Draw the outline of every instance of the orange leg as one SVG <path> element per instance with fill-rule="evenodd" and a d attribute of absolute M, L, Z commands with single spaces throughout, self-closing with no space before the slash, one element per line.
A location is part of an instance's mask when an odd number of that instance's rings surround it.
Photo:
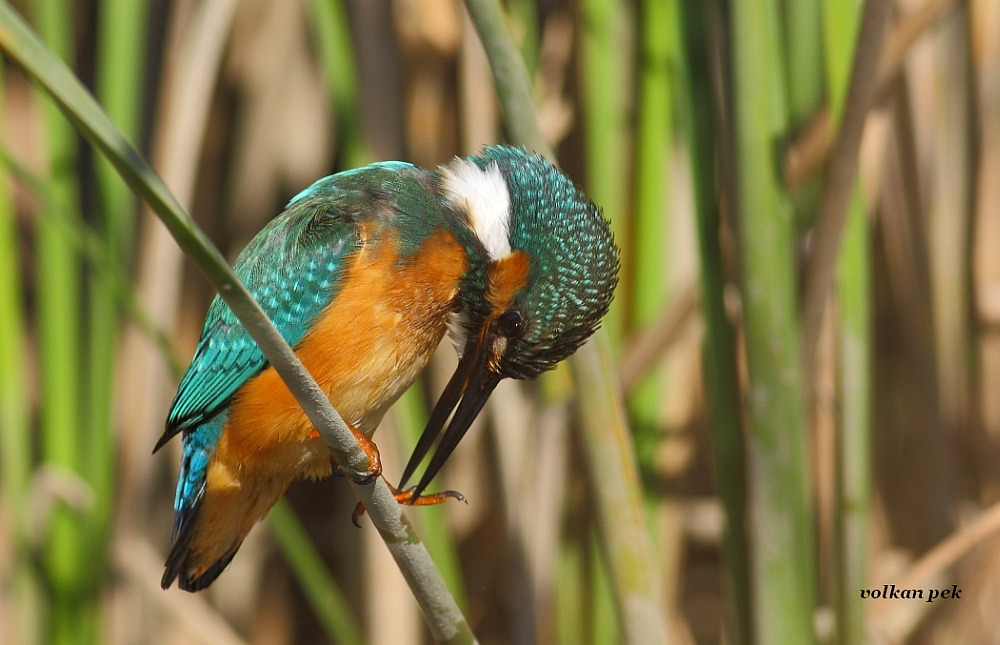
<path fill-rule="evenodd" d="M 377 446 L 360 431 L 345 422 L 358 442 L 368 458 L 369 462 L 368 469 L 359 473 L 352 474 L 352 478 L 359 484 L 365 485 L 373 482 L 381 473 L 382 469 L 379 452 Z M 346 473 L 336 461 L 336 459 L 331 456 L 335 475 L 342 476 Z M 310 438 L 320 438 L 319 432 L 314 429 L 310 435 Z"/>
<path fill-rule="evenodd" d="M 464 495 L 456 491 L 445 491 L 438 493 L 424 495 L 414 498 L 414 487 L 401 492 L 389 484 L 389 487 L 399 504 L 415 506 L 424 506 L 435 505 L 443 503 L 450 499 L 455 499 L 467 504 L 468 503 Z M 359 518 L 364 515 L 366 509 L 362 503 L 358 502 L 352 515 L 352 522 L 360 529 Z"/>

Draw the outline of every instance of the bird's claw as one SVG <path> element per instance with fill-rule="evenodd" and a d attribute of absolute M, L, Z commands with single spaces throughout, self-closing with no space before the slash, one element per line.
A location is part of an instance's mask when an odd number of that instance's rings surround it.
<path fill-rule="evenodd" d="M 382 469 L 379 452 L 377 446 L 361 432 L 348 423 L 349 428 L 368 458 L 368 468 L 359 472 L 347 471 L 338 465 L 335 459 L 333 462 L 334 472 L 339 476 L 343 476 L 347 475 L 353 482 L 359 485 L 368 485 L 372 483 L 381 475 Z"/>
<path fill-rule="evenodd" d="M 369 469 L 356 473 L 351 473 L 351 478 L 353 482 L 359 485 L 371 485 L 381 474 L 381 465 L 376 463 L 375 465 L 370 465 Z"/>
<path fill-rule="evenodd" d="M 458 491 L 450 490 L 432 494 L 415 496 L 415 487 L 406 490 L 401 492 L 397 490 L 390 485 L 389 487 L 398 503 L 402 505 L 417 506 L 425 506 L 441 504 L 445 502 L 449 499 L 454 499 L 462 502 L 468 504 L 466 497 Z M 352 515 L 352 522 L 356 527 L 360 528 L 359 518 L 366 513 L 365 505 L 359 501 L 356 505 Z"/>
<path fill-rule="evenodd" d="M 376 454 L 376 459 L 370 459 L 369 463 L 369 467 L 365 470 L 358 472 L 346 470 L 339 465 L 336 460 L 331 459 L 332 470 L 332 474 L 338 477 L 348 477 L 355 483 L 361 485 L 368 485 L 374 482 L 381 474 L 381 465 Z"/>
<path fill-rule="evenodd" d="M 402 491 L 392 490 L 398 503 L 405 505 L 416 506 L 420 506 L 435 505 L 443 503 L 449 499 L 455 499 L 464 503 L 468 504 L 467 500 L 464 495 L 457 491 L 449 490 L 431 494 L 415 496 L 416 487 Z"/>

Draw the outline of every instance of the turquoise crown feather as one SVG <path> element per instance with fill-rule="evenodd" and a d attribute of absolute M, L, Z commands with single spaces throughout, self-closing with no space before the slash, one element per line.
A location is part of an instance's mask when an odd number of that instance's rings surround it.
<path fill-rule="evenodd" d="M 541 156 L 516 147 L 495 146 L 484 148 L 480 155 L 469 158 L 482 170 L 495 163 L 506 183 L 510 199 L 508 231 L 508 241 L 512 251 L 523 250 L 531 259 L 527 284 L 514 296 L 512 305 L 524 316 L 524 331 L 511 339 L 500 369 L 504 377 L 533 378 L 569 356 L 591 336 L 608 310 L 618 281 L 619 251 L 609 225 L 602 212 L 567 176 Z"/>

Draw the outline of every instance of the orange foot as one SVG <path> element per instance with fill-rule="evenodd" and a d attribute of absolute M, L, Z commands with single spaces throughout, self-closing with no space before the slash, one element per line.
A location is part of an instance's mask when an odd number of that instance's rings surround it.
<path fill-rule="evenodd" d="M 467 504 L 468 503 L 464 495 L 456 491 L 447 491 L 414 497 L 415 487 L 400 492 L 391 485 L 388 486 L 393 493 L 397 502 L 401 504 L 415 506 L 425 506 L 441 504 L 445 502 L 449 499 L 455 499 Z M 352 515 L 352 522 L 360 529 L 359 518 L 365 514 L 366 510 L 362 503 L 358 502 Z"/>
<path fill-rule="evenodd" d="M 346 424 L 364 451 L 369 461 L 368 468 L 360 473 L 346 473 L 333 457 L 331 456 L 334 474 L 338 476 L 343 476 L 346 474 L 350 474 L 353 480 L 358 484 L 365 485 L 372 483 L 381 474 L 382 469 L 379 452 L 377 446 L 360 431 L 355 428 L 350 424 Z M 318 432 L 314 429 L 310 435 L 310 438 L 321 438 Z"/>

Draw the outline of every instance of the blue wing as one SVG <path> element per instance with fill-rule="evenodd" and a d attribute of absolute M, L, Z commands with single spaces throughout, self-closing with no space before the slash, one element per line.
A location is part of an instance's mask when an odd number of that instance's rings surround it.
<path fill-rule="evenodd" d="M 334 299 L 350 255 L 360 244 L 358 229 L 351 214 L 338 207 L 337 200 L 325 195 L 323 199 L 298 200 L 265 227 L 241 253 L 233 268 L 288 343 L 294 347 L 305 336 L 315 318 Z M 154 451 L 179 432 L 192 429 L 212 419 L 245 382 L 265 369 L 268 363 L 253 339 L 220 297 L 216 296 L 209 309 L 197 350 L 172 402 L 165 430 Z M 335 176 L 316 183 L 330 183 Z"/>

